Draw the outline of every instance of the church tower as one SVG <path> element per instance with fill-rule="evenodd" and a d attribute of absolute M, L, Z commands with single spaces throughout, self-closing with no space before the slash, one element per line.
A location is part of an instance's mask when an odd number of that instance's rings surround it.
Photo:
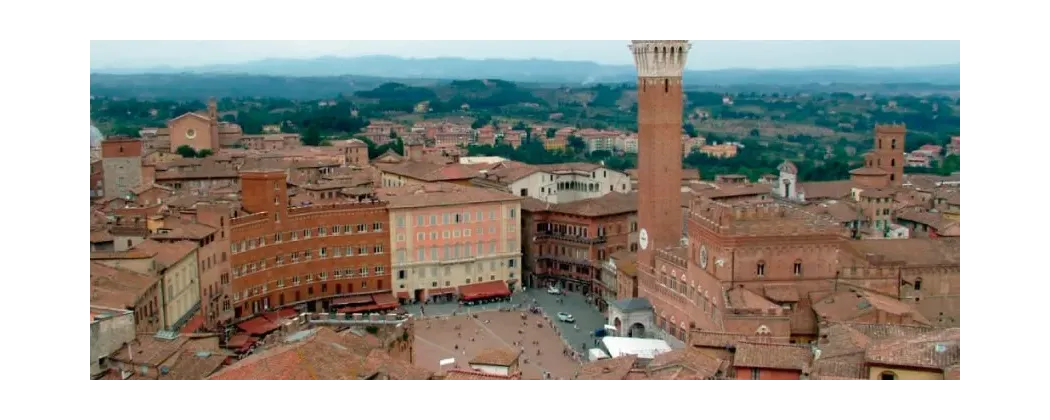
<path fill-rule="evenodd" d="M 680 186 L 682 174 L 682 145 L 683 95 L 682 76 L 690 45 L 688 41 L 633 41 L 630 46 L 638 73 L 638 217 L 640 223 L 638 265 L 652 269 L 655 249 L 679 245 L 682 237 L 682 221 Z"/>

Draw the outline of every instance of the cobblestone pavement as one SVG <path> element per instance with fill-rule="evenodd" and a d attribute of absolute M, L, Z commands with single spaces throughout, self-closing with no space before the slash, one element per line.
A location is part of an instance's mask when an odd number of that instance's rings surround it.
<path fill-rule="evenodd" d="M 552 321 L 546 320 L 540 315 L 517 312 L 475 312 L 470 315 L 463 314 L 452 317 L 433 317 L 431 305 L 427 305 L 427 317 L 416 322 L 415 360 L 417 365 L 433 371 L 440 371 L 439 360 L 455 357 L 455 367 L 469 368 L 468 362 L 483 349 L 491 347 L 517 348 L 524 351 L 519 364 L 523 379 L 541 379 L 544 372 L 549 372 L 554 379 L 574 377 L 580 366 L 580 362 L 565 354 L 565 343 L 551 327 Z"/>

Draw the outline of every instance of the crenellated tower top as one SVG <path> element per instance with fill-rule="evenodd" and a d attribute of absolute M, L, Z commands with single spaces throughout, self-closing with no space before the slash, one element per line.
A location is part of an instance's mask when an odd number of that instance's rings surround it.
<path fill-rule="evenodd" d="M 681 78 L 691 44 L 685 40 L 634 40 L 629 47 L 633 54 L 639 77 L 654 77 L 667 78 L 674 77 Z"/>

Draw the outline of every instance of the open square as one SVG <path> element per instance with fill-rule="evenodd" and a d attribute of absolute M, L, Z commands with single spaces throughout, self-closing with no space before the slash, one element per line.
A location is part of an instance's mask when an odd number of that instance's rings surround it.
<path fill-rule="evenodd" d="M 441 370 L 438 363 L 443 359 L 454 358 L 456 368 L 469 369 L 468 362 L 482 350 L 491 347 L 515 348 L 522 352 L 519 364 L 523 379 L 543 379 L 543 372 L 549 372 L 551 379 L 571 379 L 582 364 L 565 353 L 566 344 L 551 325 L 557 321 L 548 320 L 541 315 L 524 312 L 507 312 L 493 311 L 450 317 L 420 319 L 416 325 L 415 360 L 417 366 L 436 371 Z"/>

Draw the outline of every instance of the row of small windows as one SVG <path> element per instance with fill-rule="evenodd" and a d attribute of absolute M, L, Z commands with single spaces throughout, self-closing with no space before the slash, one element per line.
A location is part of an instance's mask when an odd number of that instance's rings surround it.
<path fill-rule="evenodd" d="M 386 267 L 382 266 L 378 266 L 370 268 L 369 265 L 355 268 L 336 269 L 329 274 L 328 272 L 312 273 L 299 276 L 293 276 L 286 279 L 278 279 L 275 283 L 275 289 L 281 289 L 287 287 L 293 287 L 316 282 L 322 282 L 339 279 L 358 277 L 368 277 L 372 275 L 381 276 L 386 274 Z M 237 301 L 270 292 L 269 283 L 264 285 L 252 287 L 242 292 L 235 292 L 232 300 Z M 367 280 L 362 280 L 360 284 L 362 289 L 368 289 Z"/>
<path fill-rule="evenodd" d="M 470 212 L 456 213 L 449 213 L 425 215 L 416 215 L 415 226 L 433 226 L 455 224 L 476 222 L 480 222 L 486 220 L 484 211 L 478 211 L 472 215 Z M 398 215 L 396 218 L 396 224 L 399 229 L 405 227 L 405 215 Z M 516 208 L 508 209 L 507 217 L 511 219 L 516 218 L 517 212 Z M 488 212 L 488 220 L 492 221 L 497 220 L 497 211 L 493 210 Z"/>
<path fill-rule="evenodd" d="M 371 254 L 378 255 L 385 253 L 384 244 L 376 244 L 374 245 L 358 245 L 342 247 L 322 247 L 317 250 L 317 257 L 322 259 L 331 257 L 334 258 L 343 257 L 362 256 Z M 313 259 L 314 254 L 312 249 L 308 249 L 303 251 L 296 251 L 286 255 L 282 254 L 275 255 L 274 262 L 276 266 L 281 266 L 287 263 L 297 263 L 301 261 L 309 261 Z M 235 277 L 241 276 L 255 272 L 267 269 L 267 259 L 260 260 L 262 261 L 244 264 L 234 268 L 233 272 Z"/>
<path fill-rule="evenodd" d="M 315 229 L 306 229 L 273 234 L 273 243 L 282 243 L 284 240 L 293 241 L 299 240 L 301 234 L 302 239 L 309 239 L 315 236 L 317 237 L 334 236 L 342 234 L 369 233 L 369 225 L 364 223 L 355 225 L 333 225 L 330 227 L 323 226 Z M 236 242 L 231 244 L 231 250 L 234 254 L 259 247 L 267 245 L 266 237 L 260 237 Z M 376 222 L 371 224 L 371 232 L 383 232 L 383 222 Z"/>

